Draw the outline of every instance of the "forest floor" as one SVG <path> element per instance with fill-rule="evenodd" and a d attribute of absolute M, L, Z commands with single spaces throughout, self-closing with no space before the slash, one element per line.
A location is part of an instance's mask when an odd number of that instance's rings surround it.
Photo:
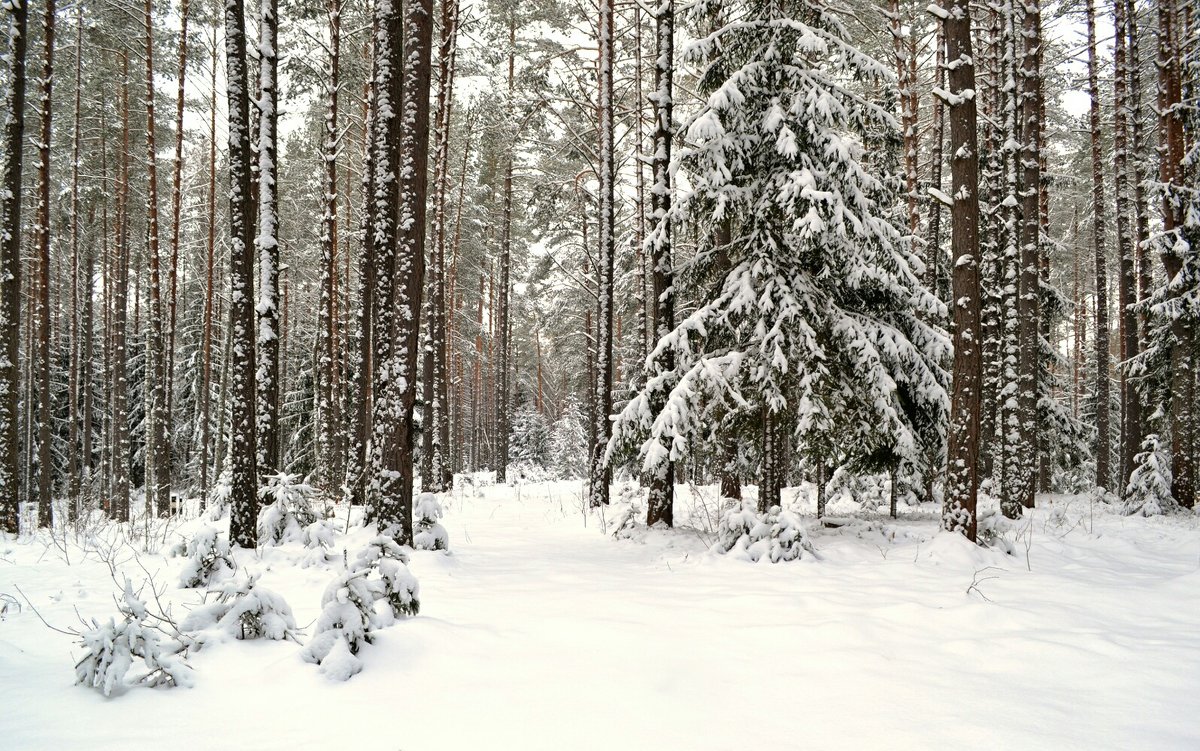
<path fill-rule="evenodd" d="M 175 586 L 182 561 L 157 552 L 203 522 L 172 522 L 108 552 L 82 549 L 72 538 L 0 539 L 0 604 L 9 603 L 0 626 L 0 747 L 7 749 L 387 749 L 408 751 L 521 749 L 697 751 L 703 749 L 1200 749 L 1200 716 L 1191 705 L 1200 692 L 1200 515 L 1128 519 L 1083 496 L 1048 496 L 994 548 L 975 548 L 954 535 L 938 534 L 935 507 L 902 508 L 899 520 L 845 506 L 832 509 L 844 526 L 818 528 L 806 493 L 785 491 L 805 517 L 816 553 L 794 563 L 753 563 L 709 552 L 716 512 L 712 488 L 681 488 L 681 529 L 671 532 L 638 530 L 614 540 L 613 517 L 584 516 L 579 482 L 457 489 L 443 500 L 453 553 L 416 552 L 409 566 L 421 583 L 421 614 L 378 632 L 376 642 L 360 651 L 365 670 L 344 683 L 330 681 L 289 642 L 223 642 L 191 655 L 195 686 L 165 690 L 136 687 L 111 697 L 73 684 L 78 640 L 43 626 L 81 629 L 80 617 L 105 619 L 114 614 L 115 576 L 143 582 L 150 574 L 179 618 L 202 594 Z M 238 553 L 238 564 L 288 600 L 302 629 L 318 616 L 322 592 L 340 564 L 302 567 L 310 552 L 296 544 Z M 369 538 L 369 532 L 353 526 L 336 544 L 353 550 Z"/>

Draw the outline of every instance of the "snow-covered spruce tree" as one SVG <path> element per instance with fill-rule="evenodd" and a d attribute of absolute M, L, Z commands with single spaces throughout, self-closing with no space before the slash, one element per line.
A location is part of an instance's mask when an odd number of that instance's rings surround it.
<path fill-rule="evenodd" d="M 543 467 L 548 463 L 551 437 L 551 427 L 544 415 L 531 405 L 525 405 L 518 409 L 512 417 L 512 422 L 509 431 L 509 460 L 510 464 Z"/>
<path fill-rule="evenodd" d="M 757 512 L 747 503 L 723 513 L 717 532 L 717 541 L 712 548 L 713 552 L 726 553 L 736 550 L 736 554 L 753 562 L 757 562 L 765 558 L 774 563 L 801 559 L 805 551 L 811 554 L 815 552 L 808 538 L 803 525 L 793 513 L 774 506 L 765 512 Z"/>
<path fill-rule="evenodd" d="M 586 414 L 575 395 L 568 395 L 565 406 L 550 429 L 548 451 L 551 470 L 559 477 L 574 479 L 582 476 L 582 471 L 588 464 Z"/>
<path fill-rule="evenodd" d="M 861 92 L 865 86 L 891 86 L 888 68 L 850 46 L 842 21 L 825 5 L 798 1 L 727 4 L 717 0 L 693 6 L 692 20 L 723 18 L 723 25 L 686 47 L 683 59 L 697 63 L 706 102 L 684 126 L 686 139 L 672 166 L 687 175 L 690 190 L 682 192 L 671 213 L 699 224 L 700 247 L 689 273 L 717 273 L 719 284 L 700 295 L 696 309 L 660 339 L 650 357 L 672 351 L 675 365 L 650 377 L 619 416 L 610 456 L 619 444 L 640 439 L 645 468 L 688 454 L 704 427 L 703 414 L 716 402 L 761 417 L 745 423 L 763 438 L 759 510 L 778 505 L 789 440 L 806 459 L 823 461 L 836 455 L 842 465 L 869 470 L 928 453 L 924 446 L 942 440 L 948 403 L 946 374 L 939 364 L 949 358 L 946 333 L 927 323 L 945 316 L 944 308 L 919 280 L 925 268 L 888 215 L 896 198 L 887 181 L 864 167 L 864 134 L 898 127 L 890 115 Z"/>
<path fill-rule="evenodd" d="M 316 494 L 316 490 L 297 476 L 282 472 L 267 476 L 268 485 L 260 490 L 260 503 L 262 507 L 259 514 L 257 531 L 259 543 L 275 545 L 301 539 L 305 528 L 317 521 L 317 516 L 312 506 L 312 501 Z"/>
<path fill-rule="evenodd" d="M 1125 514 L 1130 515 L 1155 516 L 1178 509 L 1171 492 L 1172 481 L 1169 454 L 1163 449 L 1157 434 L 1151 434 L 1145 438 L 1141 446 L 1142 450 L 1135 458 L 1134 465 L 1125 495 Z"/>

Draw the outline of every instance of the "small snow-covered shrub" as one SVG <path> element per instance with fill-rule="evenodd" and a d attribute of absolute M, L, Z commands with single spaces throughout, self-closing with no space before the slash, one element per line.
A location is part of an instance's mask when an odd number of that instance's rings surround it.
<path fill-rule="evenodd" d="M 773 505 L 766 514 L 757 513 L 748 503 L 725 512 L 718 526 L 717 541 L 712 548 L 716 552 L 725 553 L 736 551 L 750 560 L 756 562 L 765 558 L 773 563 L 800 559 L 805 551 L 814 552 L 803 525 L 793 513 Z"/>
<path fill-rule="evenodd" d="M 273 640 L 295 639 L 296 624 L 290 607 L 280 594 L 257 585 L 257 575 L 227 583 L 220 591 L 216 601 L 197 607 L 180 624 L 181 631 L 194 634 L 198 644 L 202 644 L 212 639 L 214 632 L 241 640 L 263 638 Z"/>
<path fill-rule="evenodd" d="M 995 508 L 989 508 L 979 513 L 977 519 L 977 541 L 981 545 L 999 550 L 1009 555 L 1015 555 L 1017 551 L 1015 540 L 1019 533 L 1018 526 L 1015 521 L 1007 518 Z"/>
<path fill-rule="evenodd" d="M 1154 516 L 1173 512 L 1179 508 L 1171 492 L 1172 478 L 1169 455 L 1162 449 L 1158 434 L 1151 434 L 1144 439 L 1141 452 L 1136 455 L 1135 463 L 1126 492 L 1126 501 L 1124 511 L 1126 515 Z"/>
<path fill-rule="evenodd" d="M 337 521 L 332 519 L 320 519 L 306 526 L 302 533 L 301 540 L 305 547 L 312 548 L 332 548 L 337 535 Z"/>
<path fill-rule="evenodd" d="M 111 617 L 103 623 L 93 619 L 91 628 L 79 635 L 86 654 L 75 665 L 77 684 L 95 688 L 107 696 L 118 690 L 140 684 L 151 686 L 192 686 L 194 673 L 185 660 L 188 644 L 173 638 L 164 629 L 167 623 L 149 612 L 144 601 L 133 591 L 130 581 L 126 579 L 124 590 L 118 602 L 119 618 Z"/>
<path fill-rule="evenodd" d="M 338 522 L 332 519 L 320 519 L 305 527 L 301 536 L 302 544 L 310 550 L 300 562 L 301 567 L 323 566 L 333 563 L 338 560 L 338 556 L 331 551 L 338 534 L 337 528 Z"/>
<path fill-rule="evenodd" d="M 449 550 L 449 542 L 448 533 L 444 527 L 438 520 L 442 517 L 444 512 L 440 503 L 435 495 L 431 493 L 422 493 L 418 498 L 414 508 L 414 547 L 419 550 Z"/>
<path fill-rule="evenodd" d="M 302 539 L 304 528 L 316 521 L 317 516 L 312 507 L 312 501 L 318 493 L 311 485 L 300 481 L 296 475 L 281 472 L 268 478 L 268 485 L 258 492 L 264 504 L 258 519 L 258 537 L 261 544 L 277 545 Z"/>
<path fill-rule="evenodd" d="M 372 632 L 392 624 L 398 616 L 415 615 L 419 610 L 418 583 L 407 567 L 408 557 L 402 548 L 389 537 L 379 535 L 361 550 L 343 572 L 328 585 L 322 597 L 322 611 L 317 620 L 312 638 L 302 653 L 303 660 L 319 664 L 323 672 L 332 679 L 345 680 L 362 669 L 361 663 L 356 656 L 364 643 L 371 643 Z"/>
<path fill-rule="evenodd" d="M 180 575 L 180 587 L 187 588 L 206 586 L 215 579 L 228 573 L 232 573 L 237 568 L 232 556 L 230 543 L 227 537 L 221 535 L 215 527 L 205 527 L 198 530 L 191 540 L 186 543 L 184 554 L 187 558 Z"/>

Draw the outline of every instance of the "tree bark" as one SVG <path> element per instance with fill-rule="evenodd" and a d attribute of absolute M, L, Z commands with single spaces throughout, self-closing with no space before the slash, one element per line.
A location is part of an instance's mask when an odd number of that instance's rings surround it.
<path fill-rule="evenodd" d="M 38 201 L 35 232 L 39 258 L 36 297 L 38 324 L 37 347 L 38 418 L 37 451 L 38 479 L 38 526 L 49 528 L 52 523 L 52 479 L 53 471 L 51 455 L 51 373 L 50 350 L 51 329 L 50 288 L 50 159 L 52 131 L 52 97 L 56 4 L 55 0 L 45 0 L 43 25 L 43 66 L 39 104 L 40 130 L 38 145 L 39 164 L 38 173 Z"/>
<path fill-rule="evenodd" d="M 166 341 L 166 413 L 168 421 L 174 420 L 174 382 L 178 294 L 178 276 L 181 230 L 184 117 L 190 11 L 190 0 L 181 0 L 180 13 L 180 30 L 177 71 L 177 80 L 175 124 L 174 159 L 172 182 L 172 220 L 171 253 L 169 276 L 170 284 Z M 169 438 L 171 428 L 169 423 L 167 427 Z"/>
<path fill-rule="evenodd" d="M 399 69 L 404 95 L 400 102 L 400 117 L 396 127 L 399 143 L 399 167 L 397 175 L 398 209 L 392 302 L 398 313 L 394 320 L 394 342 L 386 367 L 388 375 L 376 411 L 375 436 L 379 439 L 377 484 L 379 526 L 403 545 L 412 543 L 413 460 L 415 445 L 413 418 L 417 381 L 417 354 L 425 256 L 428 148 L 432 44 L 432 0 L 410 0 L 404 11 L 403 57 L 398 54 L 399 36 L 392 37 L 389 53 L 404 61 Z"/>
<path fill-rule="evenodd" d="M 4 347 L 0 354 L 0 531 L 16 535 L 19 531 L 20 478 L 19 465 L 19 347 L 20 343 L 22 279 L 20 257 L 21 210 L 26 69 L 27 15 L 28 3 L 6 3 L 0 10 L 0 22 L 7 31 L 3 59 L 7 64 L 0 88 L 4 118 L 4 138 L 0 153 L 0 330 Z"/>
<path fill-rule="evenodd" d="M 1159 181 L 1162 186 L 1162 228 L 1164 240 L 1160 243 L 1160 255 L 1168 284 L 1174 282 L 1183 270 L 1183 257 L 1175 238 L 1185 230 L 1183 165 L 1186 148 L 1182 107 L 1181 35 L 1184 31 L 1179 9 L 1174 0 L 1158 0 L 1158 93 L 1160 168 Z M 1195 387 L 1193 370 L 1195 333 L 1182 314 L 1176 314 L 1170 323 L 1171 357 L 1169 421 L 1171 437 L 1172 495 L 1184 508 L 1193 508 L 1196 504 L 1193 395 Z"/>
<path fill-rule="evenodd" d="M 69 377 L 68 493 L 68 520 L 72 522 L 77 520 L 81 504 L 80 459 L 80 398 L 82 358 L 81 325 L 81 303 L 80 278 L 83 271 L 80 253 L 79 176 L 81 142 L 81 86 L 83 35 L 83 7 L 79 4 L 76 8 L 76 31 L 75 62 L 70 214 L 71 270 L 71 323 Z"/>
<path fill-rule="evenodd" d="M 652 95 L 655 123 L 653 137 L 651 202 L 653 225 L 646 249 L 652 274 L 654 339 L 651 348 L 674 328 L 674 289 L 671 204 L 672 190 L 670 168 L 673 128 L 674 16 L 674 0 L 660 0 L 655 9 L 656 25 L 655 90 Z M 666 445 L 666 459 L 649 469 L 648 525 L 662 523 L 669 527 L 673 526 L 674 478 L 674 464 L 670 457 L 671 446 Z M 665 348 L 653 364 L 652 376 L 667 373 L 674 369 L 674 356 L 671 348 Z M 653 414 L 660 414 L 665 406 L 665 394 L 661 394 L 650 407 Z"/>
<path fill-rule="evenodd" d="M 208 499 L 211 426 L 210 408 L 212 389 L 212 345 L 214 320 L 215 266 L 215 250 L 217 219 L 216 197 L 217 79 L 218 52 L 215 26 L 212 31 L 212 51 L 210 77 L 210 129 L 208 171 L 208 222 L 206 248 L 205 300 L 201 349 L 203 361 L 200 394 L 201 418 L 201 449 L 199 473 L 201 509 L 205 508 Z M 219 418 L 223 421 L 224 415 L 220 413 Z"/>
<path fill-rule="evenodd" d="M 963 534 L 971 541 L 976 540 L 977 522 L 976 514 L 980 429 L 980 390 L 982 385 L 981 336 L 981 300 L 978 257 L 979 185 L 975 96 L 962 96 L 965 91 L 975 91 L 975 81 L 968 0 L 947 0 L 944 6 L 944 34 L 948 64 L 950 139 L 953 206 L 950 213 L 952 218 L 954 347 L 953 382 L 948 447 L 948 465 L 942 524 L 945 529 Z"/>
<path fill-rule="evenodd" d="M 128 53 L 122 50 L 118 53 L 122 72 L 120 103 L 122 136 L 117 193 L 117 240 L 114 248 L 115 252 L 111 307 L 112 333 L 111 356 L 111 438 L 110 442 L 111 502 L 110 508 L 115 519 L 122 523 L 130 520 L 130 490 L 129 483 L 130 443 L 128 417 L 128 387 L 126 361 L 128 272 L 129 268 L 129 210 L 130 117 L 129 96 Z"/>
<path fill-rule="evenodd" d="M 170 451 L 168 435 L 166 354 L 165 350 L 166 330 L 162 296 L 158 200 L 155 100 L 153 51 L 154 43 L 153 0 L 144 0 L 143 11 L 145 28 L 144 49 L 146 98 L 147 201 L 150 313 L 150 324 L 146 347 L 149 382 L 147 391 L 146 464 L 146 486 L 147 514 L 155 510 L 160 517 L 170 514 Z"/>
<path fill-rule="evenodd" d="M 611 468 L 605 458 L 612 427 L 609 417 L 612 411 L 613 344 L 613 284 L 615 249 L 615 169 L 613 63 L 614 53 L 613 0 L 600 0 L 598 32 L 599 124 L 598 132 L 599 176 L 597 254 L 596 382 L 593 397 L 594 438 L 592 442 L 588 497 L 592 507 L 608 504 Z"/>
<path fill-rule="evenodd" d="M 317 463 L 321 480 L 331 490 L 342 481 L 343 471 L 340 460 L 343 455 L 339 438 L 342 422 L 337 394 L 338 323 L 336 282 L 338 275 L 338 180 L 337 157 L 339 149 L 338 103 L 340 82 L 339 70 L 342 0 L 326 0 L 330 39 L 326 89 L 326 107 L 322 156 L 324 164 L 323 183 L 324 210 L 321 228 L 321 248 L 322 258 L 317 329 L 318 366 L 316 372 L 318 426 L 317 445 Z"/>
<path fill-rule="evenodd" d="M 228 155 L 230 179 L 229 219 L 231 236 L 229 273 L 231 294 L 230 311 L 230 350 L 227 355 L 230 366 L 230 424 L 229 465 L 231 472 L 231 543 L 244 548 L 254 548 L 257 543 L 258 489 L 255 409 L 256 400 L 255 377 L 256 372 L 254 271 L 255 267 L 253 194 L 249 132 L 249 109 L 244 0 L 226 0 L 225 23 L 228 114 Z"/>
<path fill-rule="evenodd" d="M 513 173 L 517 133 L 514 132 L 504 156 L 505 160 L 502 195 L 502 209 L 497 301 L 494 339 L 496 350 L 495 360 L 494 421 L 496 482 L 506 483 L 509 448 L 509 388 L 510 339 L 509 335 L 510 287 L 513 209 Z M 515 117 L 514 100 L 515 19 L 510 16 L 509 29 L 508 75 L 508 110 L 510 118 Z"/>
<path fill-rule="evenodd" d="M 282 470 L 279 439 L 280 351 L 278 215 L 277 178 L 278 64 L 278 0 L 260 0 L 259 53 L 257 159 L 257 231 L 255 246 L 258 254 L 257 355 L 256 396 L 256 439 L 259 482 L 265 481 L 266 476 Z"/>
<path fill-rule="evenodd" d="M 1130 122 L 1127 95 L 1129 74 L 1127 68 L 1127 8 L 1125 0 L 1114 0 L 1114 65 L 1114 187 L 1116 198 L 1116 239 L 1119 261 L 1118 292 L 1120 319 L 1121 366 L 1120 371 L 1121 434 L 1119 474 L 1119 491 L 1123 493 L 1142 442 L 1140 398 L 1129 374 L 1129 363 L 1139 352 L 1139 328 L 1137 314 L 1133 307 L 1136 302 L 1136 237 L 1131 235 L 1131 213 L 1129 184 L 1128 137 Z"/>
<path fill-rule="evenodd" d="M 1100 122 L 1100 94 L 1098 82 L 1098 62 L 1096 46 L 1095 0 L 1087 0 L 1088 68 L 1088 85 L 1091 98 L 1090 116 L 1094 225 L 1095 275 L 1095 307 L 1094 348 L 1096 372 L 1096 422 L 1097 435 L 1095 447 L 1096 482 L 1099 487 L 1112 489 L 1109 393 L 1109 340 L 1106 261 L 1106 212 L 1102 136 Z"/>
<path fill-rule="evenodd" d="M 1039 392 L 1040 265 L 1041 195 L 1041 92 L 1042 82 L 1040 66 L 1041 28 L 1039 0 L 1024 0 L 1021 35 L 1023 42 L 1019 86 L 1021 94 L 1021 190 L 1020 261 L 1018 313 L 1018 410 L 1021 453 L 1020 484 L 1013 492 L 1013 497 L 1022 507 L 1033 508 L 1038 464 L 1037 403 Z"/>

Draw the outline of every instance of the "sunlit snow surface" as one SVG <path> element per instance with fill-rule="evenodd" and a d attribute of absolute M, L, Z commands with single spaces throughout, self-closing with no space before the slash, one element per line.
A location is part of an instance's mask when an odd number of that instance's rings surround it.
<path fill-rule="evenodd" d="M 1124 518 L 1079 496 L 1041 498 L 1030 525 L 1008 532 L 1015 554 L 972 548 L 953 536 L 936 534 L 935 508 L 902 509 L 899 522 L 843 504 L 830 512 L 848 524 L 833 530 L 817 527 L 809 494 L 789 489 L 784 497 L 801 512 L 818 556 L 784 564 L 752 563 L 708 552 L 716 510 L 712 488 L 681 489 L 684 521 L 695 526 L 670 533 L 637 529 L 618 540 L 595 514 L 584 519 L 578 482 L 459 489 L 443 499 L 452 553 L 416 551 L 409 567 L 420 582 L 421 614 L 377 632 L 377 641 L 360 652 L 364 670 L 342 684 L 300 658 L 296 643 L 225 641 L 193 655 L 195 688 L 133 689 L 112 698 L 72 684 L 79 650 L 71 638 L 46 629 L 27 604 L 0 622 L 0 748 L 9 749 L 511 749 L 681 749 L 1200 749 L 1200 716 L 1191 705 L 1200 690 L 1200 517 Z M 106 566 L 71 543 L 69 566 L 58 546 L 25 539 L 0 541 L 0 596 L 24 592 L 51 625 L 79 628 L 79 618 L 112 615 L 114 586 Z M 360 527 L 336 539 L 336 563 L 322 564 L 298 543 L 238 554 L 239 565 L 287 599 L 301 628 L 312 624 L 344 546 L 353 552 L 372 536 Z M 200 594 L 176 586 L 183 558 L 142 555 L 180 619 Z M 170 541 L 208 523 L 198 520 L 177 524 Z M 146 575 L 130 560 L 122 568 L 137 583 Z"/>

